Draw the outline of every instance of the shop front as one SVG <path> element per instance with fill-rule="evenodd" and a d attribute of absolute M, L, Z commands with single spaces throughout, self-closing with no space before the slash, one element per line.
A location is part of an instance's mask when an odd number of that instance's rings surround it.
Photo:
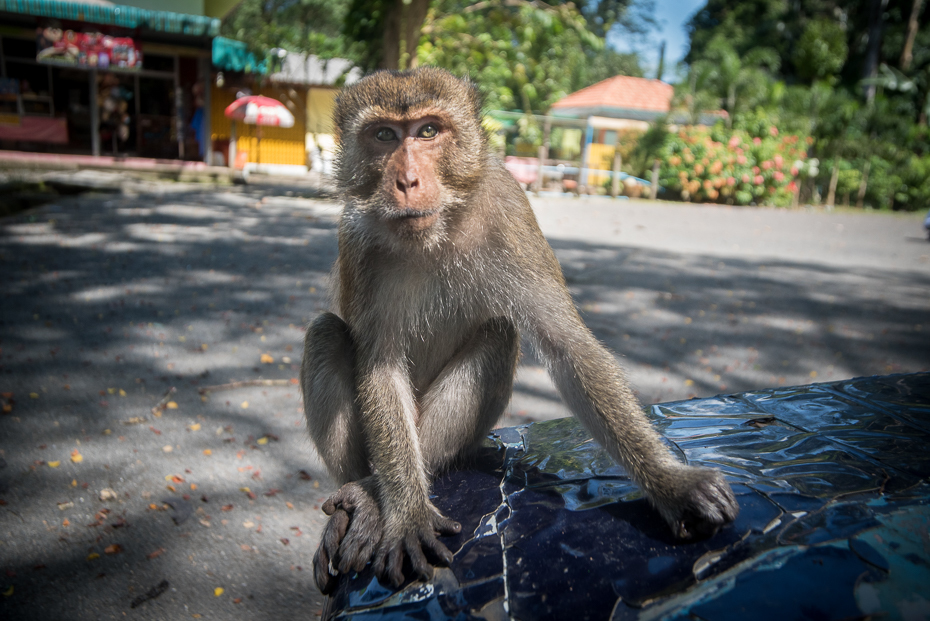
<path fill-rule="evenodd" d="M 144 10 L 126 6 L 45 0 L 0 0 L 0 149 L 51 153 L 146 157 L 150 158 L 207 161 L 209 154 L 211 103 L 211 43 L 219 28 L 219 20 L 201 16 Z"/>

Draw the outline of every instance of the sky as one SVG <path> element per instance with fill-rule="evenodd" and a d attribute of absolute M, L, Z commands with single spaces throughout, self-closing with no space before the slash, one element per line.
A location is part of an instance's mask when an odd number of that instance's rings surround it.
<path fill-rule="evenodd" d="M 655 0 L 655 15 L 660 31 L 652 33 L 645 42 L 636 42 L 612 36 L 609 41 L 617 50 L 624 52 L 636 51 L 640 53 L 646 77 L 654 77 L 658 63 L 659 49 L 662 39 L 666 40 L 665 70 L 662 77 L 666 81 L 677 82 L 676 65 L 688 52 L 688 40 L 684 25 L 696 11 L 703 7 L 706 0 Z"/>

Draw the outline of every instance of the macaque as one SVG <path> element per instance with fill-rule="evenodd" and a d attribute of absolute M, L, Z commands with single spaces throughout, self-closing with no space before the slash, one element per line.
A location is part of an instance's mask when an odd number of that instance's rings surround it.
<path fill-rule="evenodd" d="M 315 580 L 324 594 L 334 588 L 338 572 L 360 571 L 369 561 L 382 583 L 401 586 L 407 567 L 418 577 L 429 578 L 432 563 L 450 564 L 453 555 L 437 537 L 457 533 L 462 527 L 430 504 L 431 479 L 477 447 L 500 418 L 510 398 L 523 333 L 533 341 L 566 405 L 595 439 L 627 471 L 678 538 L 704 537 L 735 518 L 739 509 L 729 486 L 719 471 L 688 466 L 675 459 L 649 424 L 613 355 L 598 342 L 579 318 L 555 256 L 539 229 L 527 197 L 497 157 L 490 153 L 481 115 L 482 102 L 475 86 L 434 67 L 402 72 L 384 71 L 370 75 L 340 93 L 334 115 L 338 140 L 336 181 L 346 200 L 338 233 L 339 255 L 333 270 L 335 313 L 323 313 L 308 326 L 300 379 L 310 436 L 332 476 L 342 487 L 322 507 L 330 517 L 314 561 Z"/>

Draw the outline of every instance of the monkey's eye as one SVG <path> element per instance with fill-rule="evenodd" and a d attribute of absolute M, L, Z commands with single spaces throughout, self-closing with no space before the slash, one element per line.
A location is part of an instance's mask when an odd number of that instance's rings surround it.
<path fill-rule="evenodd" d="M 435 138 L 438 134 L 439 130 L 437 126 L 431 123 L 429 123 L 420 128 L 417 134 L 418 138 L 429 139 Z"/>
<path fill-rule="evenodd" d="M 396 134 L 391 128 L 383 127 L 378 129 L 375 135 L 376 139 L 380 141 L 386 142 L 391 141 L 396 139 Z"/>

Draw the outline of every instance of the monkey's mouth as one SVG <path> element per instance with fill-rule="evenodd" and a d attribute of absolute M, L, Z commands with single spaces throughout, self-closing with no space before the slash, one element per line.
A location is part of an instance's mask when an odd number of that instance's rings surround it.
<path fill-rule="evenodd" d="M 404 235 L 419 235 L 424 234 L 433 227 L 439 217 L 439 210 L 398 209 L 390 211 L 387 215 L 388 224 L 399 234 Z"/>
<path fill-rule="evenodd" d="M 394 221 L 414 220 L 422 218 L 429 218 L 435 216 L 438 212 L 438 210 L 425 210 L 404 209 L 400 210 L 393 210 L 387 214 L 387 219 Z"/>

